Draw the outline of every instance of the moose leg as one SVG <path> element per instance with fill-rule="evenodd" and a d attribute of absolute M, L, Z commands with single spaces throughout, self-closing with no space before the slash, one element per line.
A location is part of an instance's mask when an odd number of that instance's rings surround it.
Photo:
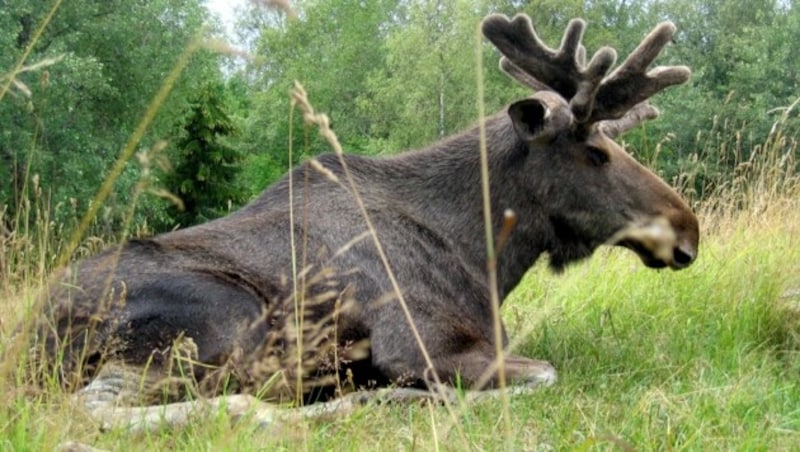
<path fill-rule="evenodd" d="M 275 418 L 274 408 L 249 396 L 241 395 L 203 399 L 175 403 L 144 406 L 138 406 L 143 399 L 142 392 L 158 377 L 152 372 L 146 372 L 141 367 L 115 363 L 105 363 L 93 381 L 74 396 L 74 401 L 83 404 L 89 415 L 99 423 L 101 430 L 121 428 L 130 431 L 151 431 L 162 426 L 178 427 L 188 424 L 191 419 L 206 416 L 223 408 L 228 412 L 232 419 L 236 419 L 251 411 L 258 412 L 260 421 L 265 424 L 272 424 Z"/>
<path fill-rule="evenodd" d="M 443 337 L 440 330 L 437 338 L 426 343 L 431 362 L 427 362 L 416 343 L 405 335 L 387 329 L 373 332 L 371 344 L 372 348 L 372 365 L 391 381 L 408 381 L 409 379 L 424 383 L 431 389 L 435 388 L 437 383 L 452 384 L 459 381 L 471 389 L 480 390 L 498 387 L 500 383 L 495 348 L 490 342 L 472 337 Z M 557 380 L 557 372 L 548 362 L 507 354 L 502 361 L 506 384 L 530 388 L 551 385 Z M 472 342 L 471 346 L 463 346 Z"/>
<path fill-rule="evenodd" d="M 507 377 L 513 384 L 522 384 L 528 386 L 534 386 L 543 385 L 548 386 L 554 384 L 557 379 L 557 373 L 554 367 L 546 361 L 532 359 L 513 355 L 510 355 L 505 357 L 505 369 Z"/>
<path fill-rule="evenodd" d="M 488 387 L 499 387 L 499 363 L 494 357 L 494 351 L 489 352 L 486 346 L 459 354 L 446 357 L 442 359 L 434 360 L 434 365 L 441 378 L 445 376 L 450 376 L 455 372 L 458 378 L 478 390 Z M 557 373 L 553 366 L 547 362 L 508 354 L 502 361 L 506 383 L 512 386 L 519 386 L 531 388 L 552 385 L 557 380 Z"/>
<path fill-rule="evenodd" d="M 152 431 L 164 427 L 179 427 L 187 425 L 193 421 L 224 410 L 234 422 L 245 421 L 250 422 L 261 428 L 272 428 L 299 421 L 333 419 L 350 413 L 369 404 L 402 403 L 437 400 L 433 393 L 411 388 L 388 388 L 377 390 L 356 392 L 328 402 L 293 408 L 267 403 L 247 394 L 235 394 L 160 405 L 136 406 L 143 380 L 153 379 L 143 374 L 141 368 L 108 362 L 90 384 L 74 396 L 74 402 L 82 403 L 91 417 L 99 423 L 102 430 L 123 429 L 133 432 Z M 455 400 L 455 393 L 450 398 Z"/>

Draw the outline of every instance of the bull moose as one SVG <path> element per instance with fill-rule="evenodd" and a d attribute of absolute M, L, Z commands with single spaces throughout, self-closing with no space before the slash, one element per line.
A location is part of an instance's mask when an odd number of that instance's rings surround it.
<path fill-rule="evenodd" d="M 292 346 L 307 324 L 326 332 L 305 343 L 308 350 L 333 342 L 337 363 L 308 359 L 316 368 L 284 369 L 292 375 L 308 379 L 325 366 L 348 378 L 355 387 L 401 381 L 422 388 L 435 381 L 490 387 L 498 384 L 492 290 L 502 300 L 544 253 L 555 271 L 589 256 L 603 243 L 630 248 L 650 268 L 684 269 L 698 257 L 699 221 L 677 193 L 612 140 L 658 112 L 647 100 L 661 89 L 687 81 L 691 70 L 682 66 L 648 68 L 676 31 L 671 23 L 660 23 L 616 69 L 616 51 L 604 46 L 587 62 L 582 40 L 585 22 L 576 18 L 568 24 L 559 49 L 551 49 L 538 38 L 527 15 L 489 15 L 482 23 L 483 34 L 502 54 L 500 68 L 536 92 L 485 119 L 483 123 L 426 148 L 380 158 L 336 154 L 322 155 L 297 167 L 247 205 L 224 218 L 144 239 L 132 240 L 69 266 L 50 283 L 38 335 L 50 367 L 66 385 L 82 386 L 116 362 L 155 374 L 167 367 L 177 344 L 190 344 L 192 365 L 181 370 L 195 381 L 238 382 L 241 391 L 256 379 L 255 356 L 285 356 L 301 350 Z M 506 379 L 516 385 L 533 386 L 555 382 L 556 372 L 548 362 L 510 355 L 502 357 Z M 490 285 L 482 184 L 481 140 L 488 155 L 490 222 L 494 231 L 508 231 L 495 262 L 497 288 Z M 659 234 L 640 233 L 658 228 Z"/>

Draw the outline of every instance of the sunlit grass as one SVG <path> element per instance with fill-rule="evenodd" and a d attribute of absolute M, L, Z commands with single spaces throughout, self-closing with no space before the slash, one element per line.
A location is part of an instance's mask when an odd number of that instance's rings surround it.
<path fill-rule="evenodd" d="M 560 372 L 560 380 L 554 387 L 510 400 L 511 445 L 522 448 L 611 449 L 623 448 L 709 449 L 754 448 L 785 449 L 800 444 L 800 287 L 800 210 L 795 197 L 774 195 L 763 210 L 713 211 L 720 216 L 705 216 L 700 257 L 695 265 L 681 272 L 648 270 L 627 250 L 600 249 L 588 262 L 569 268 L 563 275 L 551 275 L 544 262 L 536 266 L 504 305 L 504 316 L 517 353 L 550 360 Z M 455 435 L 452 416 L 443 407 L 422 405 L 370 407 L 338 420 L 286 426 L 275 431 L 260 431 L 245 423 L 232 425 L 226 415 L 184 428 L 133 436 L 120 432 L 101 433 L 79 407 L 69 406 L 67 397 L 53 388 L 51 395 L 34 392 L 9 374 L 0 384 L 5 395 L 0 412 L 0 425 L 8 447 L 46 449 L 71 439 L 111 449 L 189 448 L 206 447 L 247 450 L 270 447 L 361 450 L 379 447 L 432 449 L 466 441 L 474 447 L 490 449 L 500 443 L 502 407 L 499 402 L 483 402 L 455 410 L 466 439 Z M 2 290 L 3 348 L 8 345 L 14 323 L 24 315 L 24 299 L 33 295 L 40 278 L 34 276 Z M 15 356 L 5 356 L 3 365 L 20 366 Z M 35 254 L 29 263 L 35 267 L 44 256 Z"/>

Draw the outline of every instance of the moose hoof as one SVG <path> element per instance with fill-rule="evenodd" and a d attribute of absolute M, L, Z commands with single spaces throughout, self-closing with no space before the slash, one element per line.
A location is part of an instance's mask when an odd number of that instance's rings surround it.
<path fill-rule="evenodd" d="M 541 361 L 535 372 L 530 375 L 526 382 L 526 386 L 552 386 L 557 380 L 557 372 L 553 366 L 546 362 Z"/>
<path fill-rule="evenodd" d="M 509 357 L 506 361 L 507 371 L 511 373 L 512 377 L 512 382 L 516 385 L 531 388 L 541 386 L 552 386 L 557 380 L 557 373 L 554 367 L 548 362 L 519 357 Z"/>

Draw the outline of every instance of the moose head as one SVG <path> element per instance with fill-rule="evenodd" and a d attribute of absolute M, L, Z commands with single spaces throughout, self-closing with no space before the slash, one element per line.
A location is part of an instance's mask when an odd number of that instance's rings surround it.
<path fill-rule="evenodd" d="M 574 237 L 585 244 L 587 253 L 601 243 L 612 243 L 633 249 L 648 267 L 682 269 L 691 264 L 697 256 L 698 222 L 681 198 L 656 176 L 636 161 L 612 140 L 645 120 L 655 118 L 659 113 L 647 100 L 666 87 L 686 82 L 692 72 L 685 66 L 648 68 L 660 52 L 672 39 L 675 29 L 673 23 L 665 22 L 657 26 L 625 60 L 619 67 L 608 74 L 616 59 L 616 51 L 606 46 L 598 50 L 587 64 L 585 47 L 581 44 L 585 23 L 582 19 L 570 20 L 558 49 L 551 49 L 538 38 L 527 15 L 517 15 L 512 20 L 502 15 L 491 15 L 483 21 L 483 33 L 503 55 L 499 66 L 517 81 L 537 91 L 532 97 L 514 103 L 508 109 L 515 131 L 531 150 L 533 165 L 551 172 L 545 183 L 560 185 L 540 187 L 539 191 L 551 194 L 543 208 L 553 212 L 551 219 L 556 223 L 559 234 Z M 554 262 L 556 267 L 572 258 L 556 254 Z"/>

